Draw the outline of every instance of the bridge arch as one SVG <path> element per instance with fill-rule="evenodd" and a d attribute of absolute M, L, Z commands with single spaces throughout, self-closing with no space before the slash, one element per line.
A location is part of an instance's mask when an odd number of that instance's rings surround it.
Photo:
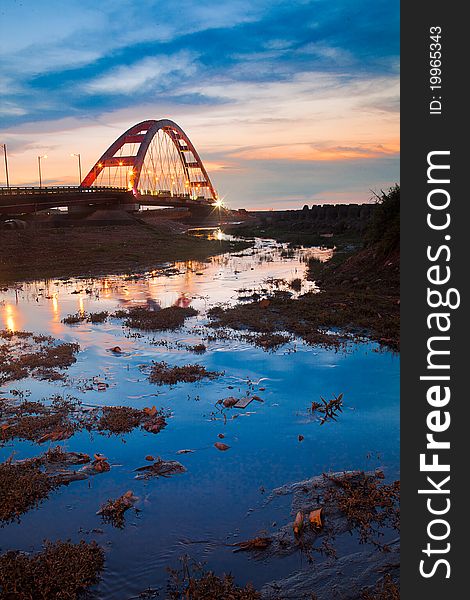
<path fill-rule="evenodd" d="M 166 119 L 143 121 L 131 127 L 118 138 L 106 151 L 95 164 L 80 184 L 82 188 L 95 186 L 122 187 L 132 190 L 135 195 L 144 194 L 149 195 L 167 194 L 208 201 L 217 201 L 217 194 L 199 155 L 186 133 L 173 121 Z"/>

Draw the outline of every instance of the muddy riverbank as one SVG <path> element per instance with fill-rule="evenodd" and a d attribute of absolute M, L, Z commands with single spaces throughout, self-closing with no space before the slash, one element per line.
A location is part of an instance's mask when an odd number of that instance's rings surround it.
<path fill-rule="evenodd" d="M 96 226 L 0 231 L 0 246 L 2 250 L 0 258 L 0 285 L 26 280 L 51 278 L 55 277 L 96 276 L 119 273 L 132 273 L 148 270 L 169 261 L 203 260 L 215 255 L 242 249 L 251 246 L 249 242 L 207 239 L 169 230 L 164 224 L 157 226 L 137 222 L 133 224 L 114 226 Z"/>
<path fill-rule="evenodd" d="M 294 298 L 287 293 L 274 291 L 271 295 L 255 298 L 249 303 L 244 302 L 228 308 L 216 307 L 209 313 L 214 327 L 227 327 L 239 330 L 245 329 L 266 334 L 284 331 L 299 336 L 311 344 L 338 346 L 352 338 L 369 338 L 395 351 L 400 349 L 400 272 L 399 227 L 400 191 L 396 186 L 381 197 L 361 234 L 353 228 L 348 232 L 333 233 L 328 238 L 321 233 L 324 223 L 312 231 L 313 224 L 308 221 L 295 221 L 295 231 L 290 222 L 274 221 L 268 229 L 276 239 L 289 240 L 294 234 L 305 243 L 314 243 L 334 248 L 331 259 L 327 261 L 312 257 L 308 259 L 307 279 L 315 281 L 317 289 Z M 238 226 L 238 233 L 267 229 L 264 224 Z"/>

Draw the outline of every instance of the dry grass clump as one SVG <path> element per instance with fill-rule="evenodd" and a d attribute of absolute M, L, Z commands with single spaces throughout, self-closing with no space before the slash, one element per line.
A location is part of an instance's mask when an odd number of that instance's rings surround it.
<path fill-rule="evenodd" d="M 363 472 L 353 473 L 345 473 L 341 475 L 330 475 L 324 474 L 323 477 L 334 485 L 327 488 L 324 495 L 324 502 L 326 506 L 336 506 L 346 518 L 350 528 L 358 531 L 360 542 L 364 543 L 368 542 L 380 546 L 377 540 L 383 534 L 380 529 L 386 527 L 392 527 L 399 530 L 400 514 L 399 510 L 400 482 L 396 481 L 391 484 L 382 483 L 383 473 L 379 471 L 374 474 L 367 474 Z"/>
<path fill-rule="evenodd" d="M 150 310 L 146 308 L 139 307 L 131 308 L 125 313 L 120 312 L 116 316 L 125 316 L 124 324 L 128 327 L 146 331 L 154 331 L 175 330 L 183 326 L 186 318 L 199 314 L 194 308 L 190 307 L 185 308 L 181 307 L 173 306 L 157 310 Z"/>
<path fill-rule="evenodd" d="M 55 396 L 44 402 L 37 402 L 25 401 L 18 403 L 11 399 L 0 399 L 0 446 L 14 439 L 22 439 L 41 443 L 49 441 L 58 441 L 70 438 L 74 433 L 85 430 L 118 435 L 128 433 L 137 427 L 141 427 L 151 433 L 159 433 L 167 424 L 166 419 L 168 415 L 154 406 L 150 408 L 139 409 L 123 406 L 96 407 L 90 410 L 83 410 L 80 401 L 72 397 Z"/>
<path fill-rule="evenodd" d="M 86 315 L 82 312 L 77 312 L 79 313 L 70 314 L 65 317 L 62 319 L 62 323 L 69 325 L 73 325 L 85 321 Z"/>
<path fill-rule="evenodd" d="M 11 458 L 0 464 L 0 524 L 18 520 L 20 516 L 27 511 L 38 506 L 52 491 L 60 486 L 85 479 L 110 470 L 110 466 L 103 455 L 95 454 L 93 462 L 88 454 L 77 452 L 67 452 L 58 446 L 37 457 L 14 462 Z"/>
<path fill-rule="evenodd" d="M 128 433 L 140 425 L 144 415 L 142 411 L 134 408 L 121 406 L 119 407 L 104 407 L 102 410 L 102 414 L 97 424 L 97 429 L 101 431 L 105 430 L 115 434 Z"/>
<path fill-rule="evenodd" d="M 0 444 L 15 438 L 38 442 L 63 440 L 71 437 L 76 430 L 80 429 L 81 425 L 76 415 L 80 404 L 77 399 L 70 397 L 64 398 L 60 396 L 53 396 L 49 405 L 39 402 L 24 401 L 19 404 L 12 404 L 4 400 L 0 407 L 0 423 L 1 435 Z"/>
<path fill-rule="evenodd" d="M 114 407 L 103 407 L 101 416 L 97 422 L 96 427 L 99 431 L 107 431 L 113 434 L 119 434 L 128 433 L 139 426 L 151 433 L 158 433 L 167 426 L 166 416 L 162 410 L 158 411 L 154 405 L 152 408 L 145 408 L 142 410 L 129 407 L 119 406 Z"/>
<path fill-rule="evenodd" d="M 289 287 L 293 290 L 299 292 L 301 291 L 302 285 L 302 279 L 300 278 L 295 278 L 289 282 Z"/>
<path fill-rule="evenodd" d="M 75 355 L 80 348 L 78 343 L 59 343 L 51 336 L 36 335 L 29 332 L 14 332 L 3 330 L 0 334 L 0 384 L 10 381 L 21 379 L 29 376 L 55 379 L 63 376 L 55 370 L 67 368 L 76 361 Z"/>
<path fill-rule="evenodd" d="M 290 341 L 290 337 L 288 335 L 277 333 L 266 333 L 262 334 L 258 334 L 253 336 L 246 337 L 246 339 L 251 340 L 256 346 L 260 347 L 266 351 L 271 350 L 273 351 L 288 343 Z"/>
<path fill-rule="evenodd" d="M 160 385 L 167 384 L 172 385 L 181 382 L 193 382 L 201 380 L 205 378 L 213 379 L 219 377 L 221 373 L 206 370 L 204 366 L 196 364 L 189 364 L 181 367 L 177 366 L 171 367 L 165 362 L 154 362 L 153 360 L 149 376 L 149 382 Z"/>
<path fill-rule="evenodd" d="M 190 565 L 188 557 L 184 557 L 181 561 L 183 566 L 178 570 L 170 569 L 171 579 L 168 585 L 167 596 L 169 600 L 210 600 L 215 599 L 222 600 L 261 600 L 261 594 L 255 590 L 250 583 L 243 587 L 237 586 L 234 581 L 234 578 L 230 575 L 224 574 L 220 577 L 209 571 L 204 571 L 202 565 L 193 562 Z"/>
<path fill-rule="evenodd" d="M 196 354 L 204 354 L 207 350 L 207 348 L 205 344 L 201 343 L 190 346 L 188 346 L 188 350 Z"/>
<path fill-rule="evenodd" d="M 102 323 L 106 321 L 109 315 L 109 311 L 100 311 L 98 312 L 89 313 L 87 319 L 87 320 L 92 323 Z"/>
<path fill-rule="evenodd" d="M 88 543 L 84 541 L 74 544 L 69 541 L 58 541 L 54 543 L 46 542 L 44 550 L 32 556 L 16 551 L 10 551 L 0 556 L 0 587 L 2 591 L 2 598 L 11 598 L 17 600 L 75 600 L 88 588 L 98 582 L 100 573 L 104 565 L 104 551 L 94 542 Z"/>
<path fill-rule="evenodd" d="M 99 312 L 94 312 L 90 313 L 80 312 L 68 315 L 62 319 L 62 323 L 72 325 L 86 321 L 93 323 L 102 323 L 106 321 L 109 316 L 109 311 L 101 311 Z"/>

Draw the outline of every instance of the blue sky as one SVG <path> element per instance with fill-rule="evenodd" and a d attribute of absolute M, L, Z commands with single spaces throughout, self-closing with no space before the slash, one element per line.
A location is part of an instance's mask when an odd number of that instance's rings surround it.
<path fill-rule="evenodd" d="M 75 183 L 77 169 L 69 154 L 80 151 L 86 171 L 120 133 L 139 120 L 170 117 L 184 128 L 199 151 L 219 192 L 230 206 L 274 208 L 301 206 L 306 203 L 368 201 L 371 189 L 378 190 L 398 181 L 399 171 L 399 3 L 395 0 L 323 1 L 177 1 L 126 0 L 104 1 L 9 0 L 0 7 L 0 142 L 8 145 L 13 183 L 36 184 L 36 155 L 48 153 L 49 158 L 44 173 L 46 183 Z"/>

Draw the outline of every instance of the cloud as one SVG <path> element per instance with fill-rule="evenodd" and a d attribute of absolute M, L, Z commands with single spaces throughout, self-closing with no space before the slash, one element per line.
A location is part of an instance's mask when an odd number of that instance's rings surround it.
<path fill-rule="evenodd" d="M 149 57 L 130 65 L 116 67 L 109 72 L 89 82 L 84 84 L 85 91 L 91 94 L 131 95 L 138 91 L 142 93 L 170 88 L 175 77 L 189 78 L 196 73 L 195 59 L 197 55 L 184 51 L 175 54 L 167 56 Z"/>
<path fill-rule="evenodd" d="M 266 147 L 261 147 L 251 148 L 232 152 L 228 155 L 233 158 L 240 158 L 244 160 L 275 160 L 298 161 L 333 161 L 359 159 L 378 158 L 382 156 L 390 156 L 397 155 L 399 151 L 399 147 L 398 143 L 384 145 L 380 144 L 372 145 L 352 146 L 329 146 L 325 144 L 289 144 Z"/>
<path fill-rule="evenodd" d="M 132 124 L 147 118 L 173 117 L 187 132 L 209 166 L 222 193 L 225 189 L 236 206 L 239 198 L 255 202 L 304 202 L 328 193 L 330 199 L 349 192 L 366 197 L 369 187 L 393 182 L 398 176 L 399 96 L 398 73 L 399 33 L 399 6 L 397 0 L 293 0 L 289 2 L 266 0 L 211 0 L 197 4 L 190 0 L 179 0 L 178 5 L 160 0 L 104 0 L 99 4 L 91 0 L 51 0 L 46 3 L 24 0 L 20 3 L 3 3 L 0 24 L 0 42 L 2 46 L 2 138 L 11 148 L 11 168 L 19 182 L 35 180 L 34 156 L 40 151 L 51 154 L 46 170 L 75 182 L 74 163 L 70 161 L 70 152 L 81 152 L 84 169 L 91 166 L 104 149 Z M 291 174 L 296 172 L 294 190 Z"/>

